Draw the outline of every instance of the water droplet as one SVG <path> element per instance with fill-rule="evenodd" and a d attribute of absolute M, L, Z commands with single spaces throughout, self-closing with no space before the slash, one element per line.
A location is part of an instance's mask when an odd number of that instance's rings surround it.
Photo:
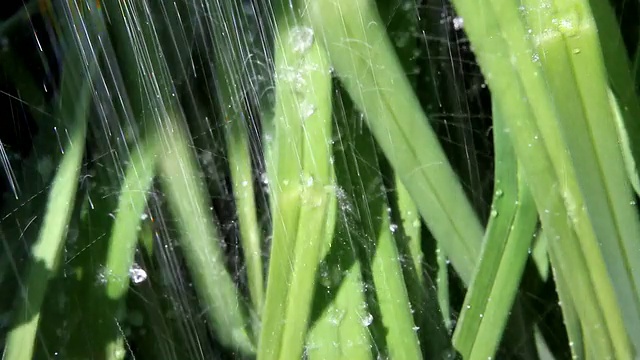
<path fill-rule="evenodd" d="M 330 312 L 329 322 L 334 325 L 337 326 L 341 323 L 346 313 L 346 311 L 339 309 L 332 309 Z"/>
<path fill-rule="evenodd" d="M 498 188 L 495 192 L 495 197 L 498 198 L 502 197 L 503 195 L 503 190 L 499 189 Z"/>
<path fill-rule="evenodd" d="M 393 233 L 395 233 L 397 231 L 398 227 L 398 225 L 396 224 L 391 224 L 389 227 L 390 231 Z"/>
<path fill-rule="evenodd" d="M 492 218 L 496 218 L 498 215 L 498 211 L 496 209 L 492 209 L 490 213 L 490 215 Z"/>
<path fill-rule="evenodd" d="M 244 187 L 248 186 L 248 181 L 244 180 L 246 181 L 242 181 L 242 186 Z"/>
<path fill-rule="evenodd" d="M 413 221 L 412 224 L 413 227 L 416 228 L 420 227 L 420 220 L 417 219 Z"/>
<path fill-rule="evenodd" d="M 148 218 L 149 217 L 147 213 L 143 213 L 140 218 L 143 221 L 147 220 Z"/>
<path fill-rule="evenodd" d="M 532 62 L 539 62 L 540 58 L 539 59 L 539 54 L 534 52 L 532 55 Z"/>
<path fill-rule="evenodd" d="M 576 48 L 572 50 L 573 54 L 578 54 L 582 51 L 578 48 Z"/>
<path fill-rule="evenodd" d="M 316 106 L 306 100 L 304 100 L 300 105 L 299 107 L 300 115 L 302 118 L 302 120 L 306 120 L 314 114 L 316 110 Z"/>
<path fill-rule="evenodd" d="M 311 187 L 314 183 L 314 178 L 311 176 L 309 176 L 306 181 L 306 185 L 307 187 Z"/>
<path fill-rule="evenodd" d="M 565 16 L 558 20 L 554 20 L 554 22 L 557 26 L 558 30 L 566 36 L 570 37 L 574 37 L 578 35 L 580 24 L 580 16 L 577 11 L 569 11 Z"/>
<path fill-rule="evenodd" d="M 364 316 L 361 320 L 362 325 L 366 327 L 370 326 L 372 324 L 373 320 L 373 315 L 369 313 L 368 313 L 364 315 Z"/>
<path fill-rule="evenodd" d="M 455 30 L 459 30 L 463 29 L 464 25 L 464 19 L 461 17 L 454 17 L 453 20 L 453 25 Z"/>
<path fill-rule="evenodd" d="M 133 283 L 138 284 L 146 280 L 147 278 L 147 274 L 145 270 L 140 267 L 137 263 L 134 263 L 129 270 L 129 276 L 131 279 Z"/>
<path fill-rule="evenodd" d="M 300 53 L 304 53 L 310 48 L 313 43 L 314 39 L 314 33 L 312 29 L 308 27 L 300 26 L 296 26 L 291 30 L 290 39 L 290 44 L 292 47 L 294 52 Z"/>
<path fill-rule="evenodd" d="M 457 353 L 455 349 L 451 348 L 447 349 L 445 349 L 442 354 L 442 359 L 456 359 L 457 357 Z"/>
<path fill-rule="evenodd" d="M 126 354 L 126 350 L 125 352 L 124 348 L 117 347 L 114 351 L 113 356 L 117 359 L 124 359 L 124 358 Z"/>

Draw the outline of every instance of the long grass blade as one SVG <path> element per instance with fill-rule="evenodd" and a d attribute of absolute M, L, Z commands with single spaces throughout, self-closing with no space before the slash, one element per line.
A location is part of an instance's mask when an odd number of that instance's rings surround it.
<path fill-rule="evenodd" d="M 495 174 L 495 193 L 490 218 L 482 248 L 481 259 L 466 296 L 460 317 L 453 337 L 456 348 L 464 358 L 482 359 L 494 356 L 513 304 L 527 259 L 537 222 L 537 213 L 533 199 L 518 168 L 518 163 L 502 118 L 499 109 L 494 108 L 493 119 L 494 143 L 496 157 Z"/>
<path fill-rule="evenodd" d="M 478 3 L 461 0 L 455 2 L 458 11 L 466 19 L 465 26 L 494 96 L 500 100 L 499 106 L 505 117 L 516 152 L 533 195 L 542 223 L 552 242 L 559 242 L 554 249 L 563 253 L 557 257 L 564 263 L 558 268 L 570 277 L 572 297 L 581 301 L 575 303 L 584 319 L 587 338 L 592 344 L 598 356 L 611 356 L 612 351 L 623 357 L 628 356 L 630 350 L 621 315 L 608 273 L 589 220 L 570 156 L 567 152 L 559 125 L 557 104 L 562 104 L 551 99 L 548 79 L 538 60 L 545 55 L 535 50 L 533 42 L 521 40 L 527 38 L 527 24 L 523 23 L 520 10 L 516 7 L 501 6 L 502 2 L 498 0 L 488 2 L 486 7 Z M 551 41 L 561 40 L 562 36 L 559 31 L 531 38 L 544 41 L 545 47 Z M 530 4 L 523 9 L 532 12 L 541 6 Z M 567 216 L 574 221 L 576 234 L 566 220 Z M 525 99 L 541 99 L 534 107 Z M 531 31 L 535 33 L 549 27 L 537 27 Z M 540 21 L 539 17 L 530 16 L 531 22 Z M 500 6 L 500 14 L 495 13 Z"/>
<path fill-rule="evenodd" d="M 336 0 L 311 1 L 309 8 L 314 28 L 325 43 L 336 72 L 356 105 L 362 112 L 377 141 L 419 208 L 420 212 L 428 227 L 450 256 L 457 272 L 468 283 L 476 263 L 483 231 L 480 223 L 425 116 L 396 56 L 374 2 L 369 0 L 344 1 Z M 462 223 L 456 219 L 466 219 Z"/>
<path fill-rule="evenodd" d="M 264 323 L 260 341 L 259 358 L 269 359 L 274 358 L 297 357 L 302 355 L 312 303 L 316 273 L 325 244 L 329 240 L 325 234 L 330 210 L 333 182 L 330 158 L 331 154 L 331 85 L 329 68 L 324 49 L 315 40 L 315 36 L 306 19 L 290 11 L 282 4 L 276 19 L 278 28 L 276 39 L 276 107 L 275 111 L 276 147 L 271 155 L 275 162 L 273 180 L 273 235 Z M 300 228 L 299 223 L 307 224 Z"/>
<path fill-rule="evenodd" d="M 133 267 L 135 251 L 138 241 L 139 230 L 147 203 L 148 194 L 154 180 L 158 153 L 158 139 L 156 134 L 152 133 L 140 144 L 131 159 L 124 178 L 110 240 L 105 265 L 103 270 L 107 275 L 105 284 L 107 300 L 111 307 L 110 312 L 121 318 L 118 320 L 122 323 L 127 314 L 124 301 L 131 280 L 135 283 L 144 281 L 147 276 L 143 269 Z M 123 347 L 124 342 L 121 331 L 114 327 L 111 339 L 107 344 L 105 350 L 106 358 L 117 358 L 113 354 L 124 354 Z"/>
<path fill-rule="evenodd" d="M 188 134 L 181 123 L 176 120 L 169 120 L 162 132 L 163 143 L 162 148 L 164 152 L 160 165 L 163 186 L 166 192 L 172 212 L 177 221 L 181 236 L 181 243 L 196 290 L 203 299 L 206 306 L 206 313 L 221 343 L 245 354 L 252 354 L 255 350 L 254 342 L 247 328 L 249 324 L 245 306 L 231 276 L 225 267 L 218 230 L 213 221 L 213 216 L 209 211 L 207 192 L 202 181 L 203 177 L 188 142 Z"/>
<path fill-rule="evenodd" d="M 540 63 L 549 79 L 549 89 L 557 102 L 562 105 L 556 108 L 563 140 L 571 158 L 579 190 L 582 194 L 594 233 L 598 240 L 599 250 L 605 261 L 616 295 L 627 329 L 631 333 L 637 333 L 640 329 L 639 265 L 634 259 L 638 259 L 638 240 L 640 236 L 640 223 L 636 209 L 631 204 L 634 196 L 626 172 L 626 166 L 618 139 L 614 114 L 610 105 L 607 76 L 600 50 L 597 31 L 588 3 L 580 1 L 557 1 L 551 9 L 531 12 L 529 22 L 535 36 L 539 36 L 536 49 L 540 54 Z M 557 36 L 542 35 L 558 18 L 566 20 L 558 26 Z M 575 76 L 575 69 L 587 69 L 592 76 L 586 77 Z M 623 346 L 617 339 L 619 334 L 611 340 Z M 587 241 L 585 235 L 580 235 L 580 241 Z M 578 214 L 577 221 L 584 223 Z"/>
<path fill-rule="evenodd" d="M 213 56 L 215 60 L 213 66 L 217 89 L 217 100 L 221 106 L 221 110 L 224 122 L 233 191 L 236 203 L 243 252 L 247 266 L 249 289 L 255 313 L 260 317 L 264 304 L 265 281 L 263 272 L 262 253 L 260 230 L 257 218 L 250 149 L 249 124 L 243 112 L 244 97 L 251 87 L 250 72 L 245 70 L 244 64 L 250 53 L 245 36 L 226 36 L 229 24 L 234 24 L 236 30 L 245 35 L 250 30 L 247 19 L 234 2 L 224 1 L 208 1 L 211 25 L 215 30 L 211 32 L 211 43 L 215 50 Z"/>
<path fill-rule="evenodd" d="M 32 358 L 40 314 L 40 308 L 44 298 L 49 280 L 57 271 L 71 213 L 74 205 L 82 159 L 84 154 L 84 149 L 87 126 L 87 118 L 90 99 L 88 88 L 81 92 L 80 102 L 72 101 L 76 106 L 65 105 L 60 115 L 70 119 L 70 138 L 53 182 L 49 195 L 46 212 L 38 238 L 31 250 L 31 259 L 28 272 L 23 283 L 17 306 L 15 323 L 8 335 L 2 359 L 13 360 L 28 359 Z M 62 100 L 68 102 L 71 98 L 67 97 Z"/>

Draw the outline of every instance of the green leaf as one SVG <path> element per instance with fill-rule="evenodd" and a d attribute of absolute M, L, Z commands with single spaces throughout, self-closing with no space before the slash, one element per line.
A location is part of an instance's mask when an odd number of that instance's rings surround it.
<path fill-rule="evenodd" d="M 222 344 L 246 354 L 252 354 L 255 350 L 254 342 L 247 329 L 249 324 L 245 306 L 232 278 L 225 266 L 219 234 L 211 213 L 206 189 L 202 180 L 203 176 L 197 165 L 196 159 L 189 145 L 189 136 L 180 119 L 169 118 L 161 132 L 165 142 L 161 151 L 165 152 L 160 163 L 162 185 L 168 198 L 170 208 L 177 221 L 180 233 L 181 245 L 197 292 L 207 309 L 206 313 L 212 327 Z"/>
<path fill-rule="evenodd" d="M 416 203 L 425 222 L 450 257 L 456 270 L 465 281 L 469 281 L 478 257 L 482 235 L 482 227 L 442 149 L 404 73 L 372 0 L 320 0 L 309 3 L 310 15 L 316 32 L 325 43 L 337 75 L 367 122 L 380 147 Z"/>
<path fill-rule="evenodd" d="M 496 160 L 495 171 L 495 191 L 489 223 L 486 232 L 479 265 L 469 287 L 453 338 L 455 347 L 464 358 L 476 358 L 481 359 L 493 357 L 498 346 L 515 298 L 528 256 L 537 222 L 537 213 L 533 199 L 521 173 L 505 126 L 505 122 L 498 108 L 494 107 L 493 120 L 494 143 Z"/>

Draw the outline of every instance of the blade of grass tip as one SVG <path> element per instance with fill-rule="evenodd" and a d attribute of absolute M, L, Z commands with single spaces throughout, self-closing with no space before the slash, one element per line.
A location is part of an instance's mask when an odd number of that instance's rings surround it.
<path fill-rule="evenodd" d="M 218 230 L 213 221 L 213 215 L 207 211 L 210 207 L 206 189 L 202 181 L 203 175 L 199 169 L 193 151 L 189 148 L 188 135 L 183 125 L 176 119 L 169 119 L 162 131 L 163 144 L 162 148 L 163 154 L 160 164 L 162 185 L 166 192 L 170 208 L 177 221 L 181 237 L 181 245 L 197 292 L 207 307 L 206 312 L 219 341 L 224 345 L 234 349 L 245 355 L 255 354 L 255 347 L 247 329 L 248 325 L 245 306 L 232 278 L 225 266 Z"/>
<path fill-rule="evenodd" d="M 14 324 L 8 334 L 2 359 L 11 360 L 32 359 L 40 312 L 40 308 L 45 295 L 49 279 L 56 273 L 60 258 L 78 186 L 78 181 L 84 150 L 90 100 L 90 93 L 86 87 L 80 91 L 80 98 L 73 98 L 73 105 L 66 103 L 72 101 L 71 97 L 65 97 L 60 116 L 71 120 L 70 138 L 55 176 L 48 198 L 47 206 L 43 221 L 38 238 L 31 250 L 31 258 L 28 272 L 22 285 Z"/>
<path fill-rule="evenodd" d="M 366 120 L 380 146 L 416 203 L 428 227 L 450 256 L 456 270 L 465 282 L 469 282 L 479 253 L 483 230 L 481 225 L 442 149 L 404 73 L 378 14 L 374 2 L 370 0 L 343 1 L 337 0 L 322 0 L 309 3 L 309 8 L 314 28 L 325 43 L 337 74 L 357 106 L 364 114 Z"/>
<path fill-rule="evenodd" d="M 538 230 L 538 232 L 534 234 L 535 238 L 533 244 L 531 252 L 531 256 L 534 262 L 541 280 L 545 283 L 548 279 L 550 274 L 550 266 L 548 240 L 547 236 L 542 236 L 542 232 Z"/>
<path fill-rule="evenodd" d="M 423 355 L 412 314 L 412 306 L 403 275 L 403 269 L 393 232 L 397 230 L 397 225 L 391 222 L 389 208 L 377 155 L 377 150 L 371 133 L 358 125 L 355 109 L 346 108 L 346 116 L 338 117 L 339 143 L 341 150 L 336 156 L 336 172 L 339 184 L 354 203 L 349 231 L 352 244 L 358 252 L 358 256 L 363 268 L 363 278 L 371 282 L 376 292 L 367 296 L 369 311 L 361 320 L 361 325 L 369 328 L 379 356 L 388 356 L 394 359 L 421 359 Z M 350 104 L 344 93 L 343 102 Z"/>
<path fill-rule="evenodd" d="M 524 180 L 506 130 L 506 125 L 497 106 L 493 108 L 493 125 L 495 156 L 495 192 L 491 211 L 480 258 L 480 262 L 468 289 L 453 338 L 454 345 L 464 358 L 481 359 L 493 357 L 501 339 L 502 334 L 513 305 L 528 256 L 537 222 L 537 213 L 533 199 Z"/>
<path fill-rule="evenodd" d="M 129 286 L 130 280 L 135 284 L 145 280 L 147 275 L 144 270 L 133 266 L 135 251 L 138 240 L 138 234 L 144 211 L 147 205 L 147 196 L 153 183 L 157 158 L 158 141 L 156 133 L 151 133 L 137 146 L 126 170 L 124 181 L 121 188 L 115 220 L 112 228 L 104 271 L 107 275 L 105 287 L 110 312 L 115 315 L 119 322 L 123 322 L 127 314 L 124 302 Z M 111 336 L 105 347 L 105 359 L 117 359 L 122 358 L 117 354 L 124 354 L 122 347 L 124 343 L 123 335 L 116 326 L 111 331 Z M 115 326 L 118 322 L 109 322 Z"/>
<path fill-rule="evenodd" d="M 150 15 L 146 9 L 125 7 L 121 3 L 107 2 L 101 4 L 110 22 L 110 29 L 116 45 L 116 55 L 128 73 L 142 81 L 131 83 L 130 94 L 144 94 L 139 97 L 132 97 L 140 111 L 152 113 L 157 123 L 150 126 L 160 126 L 159 132 L 162 142 L 160 151 L 163 155 L 160 165 L 163 187 L 166 191 L 170 208 L 177 221 L 181 237 L 181 244 L 197 292 L 205 305 L 210 327 L 216 334 L 220 343 L 247 355 L 255 354 L 255 347 L 247 328 L 248 323 L 244 305 L 231 275 L 225 267 L 218 231 L 211 214 L 207 212 L 210 207 L 205 185 L 201 181 L 202 175 L 189 144 L 184 115 L 175 95 L 176 90 L 170 75 L 170 70 L 179 64 L 167 64 Z M 130 28 L 138 28 L 141 32 L 135 37 L 131 37 Z M 143 75 L 153 73 L 153 77 Z"/>
<path fill-rule="evenodd" d="M 530 39 L 520 11 L 516 6 L 508 7 L 497 0 L 488 2 L 489 7 L 465 0 L 456 0 L 454 5 L 465 21 L 465 28 L 474 46 L 475 53 L 495 98 L 500 99 L 500 108 L 506 119 L 517 155 L 535 200 L 543 226 L 549 233 L 550 239 L 559 243 L 557 249 L 562 251 L 560 269 L 571 277 L 571 294 L 582 301 L 575 303 L 585 323 L 586 335 L 599 356 L 612 356 L 612 340 L 617 341 L 616 352 L 619 356 L 626 357 L 630 351 L 622 322 L 620 311 L 615 299 L 610 278 L 607 272 L 585 208 L 573 169 L 559 130 L 555 103 L 549 94 L 548 81 L 536 59 L 533 44 L 522 39 Z M 577 234 L 573 232 L 566 220 L 568 216 L 579 221 L 573 221 Z M 499 16 L 495 13 L 498 6 L 501 10 Z M 539 99 L 534 104 L 527 99 Z"/>
<path fill-rule="evenodd" d="M 242 111 L 244 91 L 251 88 L 249 80 L 242 66 L 247 58 L 249 49 L 243 48 L 242 36 L 231 37 L 223 35 L 229 31 L 226 27 L 232 24 L 238 32 L 248 31 L 247 21 L 232 2 L 225 1 L 221 2 L 210 2 L 212 18 L 212 25 L 221 28 L 212 32 L 212 41 L 216 49 L 214 53 L 214 64 L 217 86 L 216 90 L 224 119 L 227 148 L 234 197 L 235 197 L 242 247 L 247 269 L 249 289 L 255 313 L 261 317 L 264 300 L 264 280 L 260 231 L 257 218 L 250 149 L 248 126 Z"/>
<path fill-rule="evenodd" d="M 534 335 L 535 337 L 536 349 L 539 355 L 539 360 L 555 360 L 556 358 L 552 350 L 548 347 L 546 342 L 538 327 L 536 327 Z"/>
<path fill-rule="evenodd" d="M 626 330 L 630 334 L 640 333 L 640 264 L 635 259 L 640 258 L 640 251 L 637 242 L 640 237 L 640 222 L 635 206 L 631 205 L 634 195 L 627 177 L 626 166 L 618 139 L 613 111 L 610 105 L 607 76 L 602 57 L 595 23 L 586 0 L 563 0 L 556 2 L 546 10 L 529 11 L 530 25 L 534 35 L 541 34 L 536 45 L 541 55 L 540 64 L 549 78 L 549 91 L 559 104 L 556 108 L 559 119 L 559 126 L 576 175 L 576 179 L 596 237 L 600 241 L 595 241 L 604 260 L 610 276 L 607 280 L 613 284 L 616 296 L 610 300 L 618 302 Z M 624 342 L 618 334 L 612 339 L 621 350 Z M 607 317 L 611 330 L 615 331 L 617 324 Z M 555 25 L 556 36 L 549 36 L 548 32 Z M 633 342 L 635 347 L 640 349 L 640 339 Z M 590 73 L 588 77 L 580 76 L 581 72 Z M 536 1 L 529 6 L 538 6 Z M 586 241 L 581 235 L 579 240 Z"/>
<path fill-rule="evenodd" d="M 562 311 L 565 328 L 569 341 L 569 346 L 571 353 L 573 359 L 585 359 L 585 346 L 583 337 L 581 319 L 572 299 L 570 291 L 570 284 L 562 272 L 557 269 L 555 264 L 558 264 L 558 260 L 556 257 L 559 251 L 550 251 L 551 272 L 555 281 L 555 288 L 557 292 L 559 300 L 559 304 Z M 546 237 L 545 231 L 541 231 L 538 237 Z M 551 247 L 554 244 L 549 243 Z"/>

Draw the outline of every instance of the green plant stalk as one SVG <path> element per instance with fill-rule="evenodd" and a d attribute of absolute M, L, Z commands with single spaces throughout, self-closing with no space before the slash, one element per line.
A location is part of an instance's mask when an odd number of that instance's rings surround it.
<path fill-rule="evenodd" d="M 87 116 L 90 100 L 89 91 L 82 91 L 73 113 L 65 114 L 73 119 L 70 140 L 67 146 L 56 174 L 49 195 L 46 212 L 38 238 L 31 250 L 31 258 L 28 272 L 22 286 L 22 292 L 19 297 L 20 301 L 17 309 L 15 322 L 8 334 L 2 359 L 12 360 L 31 359 L 33 353 L 41 306 L 46 292 L 48 281 L 57 271 L 70 217 L 74 206 L 84 148 L 87 126 Z"/>
<path fill-rule="evenodd" d="M 275 138 L 266 153 L 270 182 L 272 214 L 272 240 L 263 323 L 260 337 L 258 359 L 278 359 L 283 345 L 282 338 L 285 325 L 283 321 L 287 315 L 287 301 L 295 264 L 295 253 L 299 220 L 302 207 L 303 181 L 304 173 L 305 141 L 312 141 L 305 132 L 303 121 L 311 120 L 318 109 L 324 117 L 325 111 L 326 74 L 312 69 L 313 64 L 323 69 L 324 56 L 313 37 L 306 37 L 296 51 L 298 36 L 308 29 L 303 19 L 292 14 L 285 3 L 275 5 L 277 31 L 275 35 L 275 107 L 274 120 Z"/>
<path fill-rule="evenodd" d="M 604 67 L 597 33 L 588 3 L 578 0 L 560 0 L 545 10 L 530 11 L 529 18 L 542 68 L 548 77 L 549 91 L 557 103 L 556 109 L 561 133 L 572 162 L 578 187 L 571 196 L 578 199 L 581 195 L 573 195 L 581 192 L 584 204 L 595 236 L 610 275 L 628 333 L 633 334 L 640 332 L 640 268 L 640 264 L 635 261 L 640 255 L 637 244 L 640 234 L 640 223 L 637 212 L 630 204 L 633 199 L 633 192 L 626 175 L 626 165 L 618 139 L 614 114 L 610 105 L 607 74 Z M 590 73 L 589 77 L 579 76 L 575 73 L 578 69 Z M 584 223 L 580 209 L 576 215 L 575 221 Z M 548 30 L 557 22 L 556 30 Z M 640 347 L 640 341 L 634 342 L 635 347 Z M 585 241 L 586 236 L 579 236 L 580 241 Z"/>
<path fill-rule="evenodd" d="M 557 113 L 550 96 L 548 86 L 539 63 L 531 60 L 534 53 L 533 44 L 527 41 L 527 30 L 517 6 L 507 6 L 502 0 L 492 0 L 482 5 L 469 1 L 459 0 L 454 2 L 459 14 L 466 19 L 465 26 L 479 61 L 495 98 L 500 99 L 499 106 L 506 119 L 517 155 L 535 200 L 544 227 L 553 241 L 558 241 L 562 252 L 558 257 L 562 260 L 560 270 L 571 276 L 572 296 L 582 300 L 576 304 L 586 324 L 586 335 L 599 356 L 611 356 L 613 349 L 611 341 L 616 340 L 615 349 L 617 356 L 627 357 L 630 351 L 619 308 L 614 297 L 612 286 L 588 218 L 582 206 L 581 196 L 570 161 L 558 129 Z M 582 221 L 573 222 L 577 232 L 575 235 L 566 220 L 567 214 L 578 216 Z M 535 106 L 530 103 L 531 99 L 536 99 Z M 500 17 L 495 11 L 500 7 Z"/>
<path fill-rule="evenodd" d="M 331 95 L 332 84 L 327 56 L 324 48 L 316 40 L 309 49 L 310 53 L 303 65 L 315 70 L 309 72 L 310 96 L 305 97 L 300 106 L 298 119 L 290 117 L 290 124 L 294 125 L 297 120 L 303 128 L 302 158 L 304 186 L 300 195 L 301 208 L 294 253 L 293 270 L 287 302 L 287 308 L 280 357 L 284 359 L 301 357 L 304 345 L 314 293 L 316 274 L 322 253 L 331 239 L 326 236 L 328 226 L 334 227 L 335 219 L 328 219 L 329 213 L 335 214 L 331 209 L 331 198 L 335 197 L 333 173 L 331 159 L 332 118 L 331 113 L 332 108 Z M 315 110 L 310 116 L 306 117 L 304 106 L 306 100 L 313 105 Z"/>
<path fill-rule="evenodd" d="M 129 287 L 130 273 L 134 259 L 140 225 L 142 221 L 141 217 L 147 205 L 147 196 L 153 183 L 158 155 L 158 139 L 156 133 L 151 133 L 137 148 L 132 157 L 125 173 L 125 177 L 120 194 L 117 211 L 111 234 L 104 271 L 108 274 L 106 285 L 106 295 L 109 302 L 114 307 L 109 311 L 122 321 L 126 315 L 124 300 Z M 107 343 L 105 351 L 106 359 L 119 359 L 115 354 L 125 354 L 122 350 L 123 341 L 121 332 L 116 327 L 112 331 L 112 339 Z"/>
<path fill-rule="evenodd" d="M 253 354 L 255 350 L 254 344 L 247 330 L 248 325 L 245 306 L 231 276 L 225 267 L 217 228 L 213 221 L 213 215 L 208 211 L 210 207 L 205 186 L 201 180 L 203 176 L 198 168 L 196 160 L 188 142 L 189 136 L 179 118 L 177 119 L 167 119 L 161 132 L 163 143 L 162 150 L 164 154 L 160 162 L 162 184 L 166 192 L 171 211 L 177 220 L 179 230 L 181 234 L 181 244 L 196 290 L 208 308 L 206 312 L 219 341 L 224 345 L 235 349 L 244 354 Z"/>
<path fill-rule="evenodd" d="M 396 56 L 373 1 L 367 0 L 344 1 L 334 0 L 323 0 L 309 3 L 309 13 L 316 32 L 324 40 L 337 74 L 356 105 L 363 113 L 377 141 L 419 208 L 420 213 L 431 231 L 450 257 L 457 271 L 465 282 L 469 282 L 479 254 L 483 229 L 425 116 Z"/>
<path fill-rule="evenodd" d="M 495 170 L 495 193 L 489 222 L 486 232 L 479 265 L 467 292 L 460 317 L 453 337 L 454 345 L 464 358 L 481 359 L 493 357 L 498 346 L 515 298 L 523 271 L 527 260 L 537 221 L 537 213 L 534 201 L 525 183 L 508 135 L 505 131 L 505 122 L 501 117 L 499 109 L 494 106 L 493 119 L 494 144 L 496 161 Z"/>
<path fill-rule="evenodd" d="M 372 259 L 372 269 L 376 291 L 384 323 L 388 329 L 387 340 L 389 351 L 389 357 L 395 359 L 422 359 L 422 351 L 415 327 L 410 305 L 411 303 L 403 277 L 402 267 L 399 261 L 399 254 L 394 237 L 390 229 L 391 223 L 386 208 L 382 208 L 376 216 L 382 217 L 376 252 Z"/>
<path fill-rule="evenodd" d="M 308 224 L 307 226 L 299 227 L 295 250 L 294 271 L 292 275 L 284 327 L 282 338 L 281 359 L 298 358 L 302 356 L 316 283 L 315 279 L 320 259 L 320 249 L 326 239 L 324 235 L 327 217 L 328 197 L 324 188 L 319 184 L 302 195 L 305 202 L 301 210 L 300 220 L 301 224 Z"/>

